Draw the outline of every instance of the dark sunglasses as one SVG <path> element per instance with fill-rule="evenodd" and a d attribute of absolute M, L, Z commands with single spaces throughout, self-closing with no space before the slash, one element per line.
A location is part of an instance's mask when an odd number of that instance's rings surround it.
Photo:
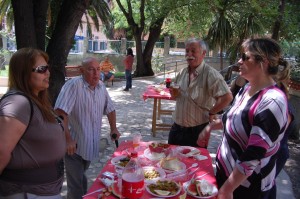
<path fill-rule="evenodd" d="M 246 53 L 242 53 L 241 56 L 242 61 L 246 61 L 250 59 L 250 56 L 247 56 Z"/>
<path fill-rule="evenodd" d="M 48 69 L 49 71 L 49 66 L 47 65 L 43 65 L 45 66 L 39 66 L 35 68 L 32 69 L 32 72 L 34 72 L 42 74 L 46 72 Z"/>

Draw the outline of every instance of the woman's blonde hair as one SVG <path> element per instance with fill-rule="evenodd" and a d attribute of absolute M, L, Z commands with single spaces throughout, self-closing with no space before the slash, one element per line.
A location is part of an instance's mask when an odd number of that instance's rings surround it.
<path fill-rule="evenodd" d="M 268 74 L 273 76 L 274 80 L 276 81 L 278 85 L 286 94 L 288 97 L 288 86 L 287 86 L 290 73 L 290 67 L 288 62 L 282 58 L 282 53 L 280 45 L 274 40 L 270 38 L 250 38 L 246 40 L 245 40 L 242 45 L 243 49 L 247 49 L 255 58 L 256 62 L 261 62 L 265 59 L 269 61 L 268 72 Z"/>
<path fill-rule="evenodd" d="M 53 114 L 53 111 L 47 89 L 43 90 L 44 91 L 39 92 L 38 97 L 34 94 L 29 82 L 32 74 L 32 70 L 36 62 L 37 57 L 42 56 L 47 63 L 49 59 L 47 54 L 43 51 L 37 49 L 29 48 L 22 48 L 13 54 L 10 60 L 9 65 L 9 76 L 8 85 L 9 89 L 15 89 L 21 91 L 29 97 L 39 108 L 45 120 L 50 122 L 54 122 L 55 118 Z"/>

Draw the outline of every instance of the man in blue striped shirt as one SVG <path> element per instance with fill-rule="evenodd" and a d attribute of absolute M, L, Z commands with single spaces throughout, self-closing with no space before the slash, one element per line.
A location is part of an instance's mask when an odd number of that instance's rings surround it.
<path fill-rule="evenodd" d="M 103 115 L 107 115 L 111 130 L 110 135 L 116 134 L 117 135 L 115 139 L 119 138 L 120 134 L 116 126 L 116 112 L 112 101 L 102 81 L 100 81 L 100 66 L 98 61 L 94 58 L 87 58 L 82 61 L 82 65 L 80 68 L 82 75 L 74 78 L 66 82 L 62 88 L 56 102 L 55 107 L 57 114 L 63 117 L 66 128 L 67 152 L 65 159 L 66 174 L 67 178 L 68 193 L 67 198 L 72 199 L 81 199 L 83 195 L 87 192 L 87 180 L 85 173 L 89 166 L 91 161 L 99 155 L 100 140 L 102 121 Z"/>

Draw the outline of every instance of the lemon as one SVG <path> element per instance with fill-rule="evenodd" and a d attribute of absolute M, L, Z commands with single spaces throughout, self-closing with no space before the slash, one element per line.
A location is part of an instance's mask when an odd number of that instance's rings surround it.
<path fill-rule="evenodd" d="M 166 196 L 170 194 L 170 191 L 160 190 L 153 190 L 159 195 Z"/>
<path fill-rule="evenodd" d="M 183 194 L 179 196 L 179 199 L 186 199 L 186 197 L 187 193 L 185 191 Z"/>

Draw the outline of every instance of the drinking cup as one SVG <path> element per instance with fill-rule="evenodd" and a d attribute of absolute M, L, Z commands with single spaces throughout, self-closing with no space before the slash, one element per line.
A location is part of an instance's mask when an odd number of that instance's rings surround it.
<path fill-rule="evenodd" d="M 133 147 L 134 149 L 138 147 L 139 147 L 140 143 L 142 137 L 140 133 L 134 133 L 133 136 Z"/>
<path fill-rule="evenodd" d="M 175 97 L 175 98 L 179 95 L 180 91 L 180 89 L 179 85 L 175 84 L 171 86 L 172 90 L 173 97 Z"/>

